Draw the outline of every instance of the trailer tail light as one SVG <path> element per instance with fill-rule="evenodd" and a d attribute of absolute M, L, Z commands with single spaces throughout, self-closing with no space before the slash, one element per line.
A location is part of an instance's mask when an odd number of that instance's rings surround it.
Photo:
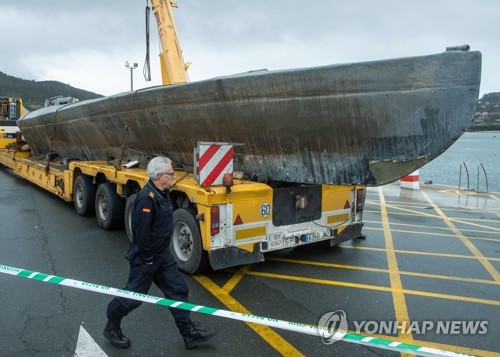
<path fill-rule="evenodd" d="M 220 213 L 219 206 L 212 206 L 211 209 L 211 216 L 210 220 L 211 224 L 211 235 L 214 235 L 219 233 L 220 229 Z"/>
<path fill-rule="evenodd" d="M 364 206 L 365 194 L 365 190 L 363 189 L 357 189 L 356 192 L 356 212 L 359 212 L 363 210 Z"/>

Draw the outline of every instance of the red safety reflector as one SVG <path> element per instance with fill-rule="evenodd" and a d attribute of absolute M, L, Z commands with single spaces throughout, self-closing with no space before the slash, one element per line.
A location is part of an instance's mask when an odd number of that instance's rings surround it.
<path fill-rule="evenodd" d="M 347 209 L 351 207 L 350 202 L 349 204 L 349 200 L 346 200 L 346 202 L 344 206 L 344 209 Z"/>
<path fill-rule="evenodd" d="M 233 224 L 234 225 L 239 225 L 243 224 L 243 222 L 239 214 L 238 214 Z"/>
<path fill-rule="evenodd" d="M 211 226 L 211 235 L 214 235 L 219 233 L 220 229 L 220 213 L 219 206 L 212 206 L 211 209 L 211 220 L 210 218 Z"/>

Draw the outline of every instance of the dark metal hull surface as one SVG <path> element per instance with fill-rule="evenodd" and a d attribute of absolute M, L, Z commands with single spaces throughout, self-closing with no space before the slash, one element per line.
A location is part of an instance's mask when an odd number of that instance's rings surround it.
<path fill-rule="evenodd" d="M 282 71 L 260 71 L 167 87 L 155 87 L 60 107 L 50 107 L 31 112 L 17 122 L 34 154 L 46 154 L 51 150 L 61 157 L 85 160 L 117 160 L 121 155 L 125 136 L 126 140 L 122 163 L 159 154 L 167 155 L 178 164 L 192 166 L 194 149 L 199 141 L 242 143 L 236 148 L 234 167 L 249 176 L 255 175 L 277 181 L 312 183 L 379 185 L 394 181 L 417 169 L 446 150 L 469 126 L 479 93 L 481 66 L 481 53 L 477 52 L 450 51 L 435 55 Z"/>

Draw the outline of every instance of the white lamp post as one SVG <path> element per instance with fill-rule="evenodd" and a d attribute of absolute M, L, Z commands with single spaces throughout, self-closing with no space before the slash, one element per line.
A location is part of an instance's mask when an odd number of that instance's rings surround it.
<path fill-rule="evenodd" d="M 133 63 L 133 65 L 126 61 L 125 63 L 125 67 L 130 69 L 130 73 L 131 87 L 131 92 L 133 89 L 133 70 L 137 68 L 138 67 L 138 63 Z"/>

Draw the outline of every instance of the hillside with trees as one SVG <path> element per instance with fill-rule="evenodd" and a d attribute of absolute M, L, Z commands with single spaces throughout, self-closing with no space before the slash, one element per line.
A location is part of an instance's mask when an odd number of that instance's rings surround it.
<path fill-rule="evenodd" d="M 84 100 L 102 97 L 102 95 L 88 91 L 72 87 L 63 83 L 55 81 L 41 81 L 27 80 L 7 75 L 6 73 L 0 72 L 0 96 L 13 97 L 20 97 L 23 101 L 24 106 L 29 110 L 44 106 L 45 99 L 61 95 L 65 97 L 67 96 L 77 98 L 81 101 Z"/>

